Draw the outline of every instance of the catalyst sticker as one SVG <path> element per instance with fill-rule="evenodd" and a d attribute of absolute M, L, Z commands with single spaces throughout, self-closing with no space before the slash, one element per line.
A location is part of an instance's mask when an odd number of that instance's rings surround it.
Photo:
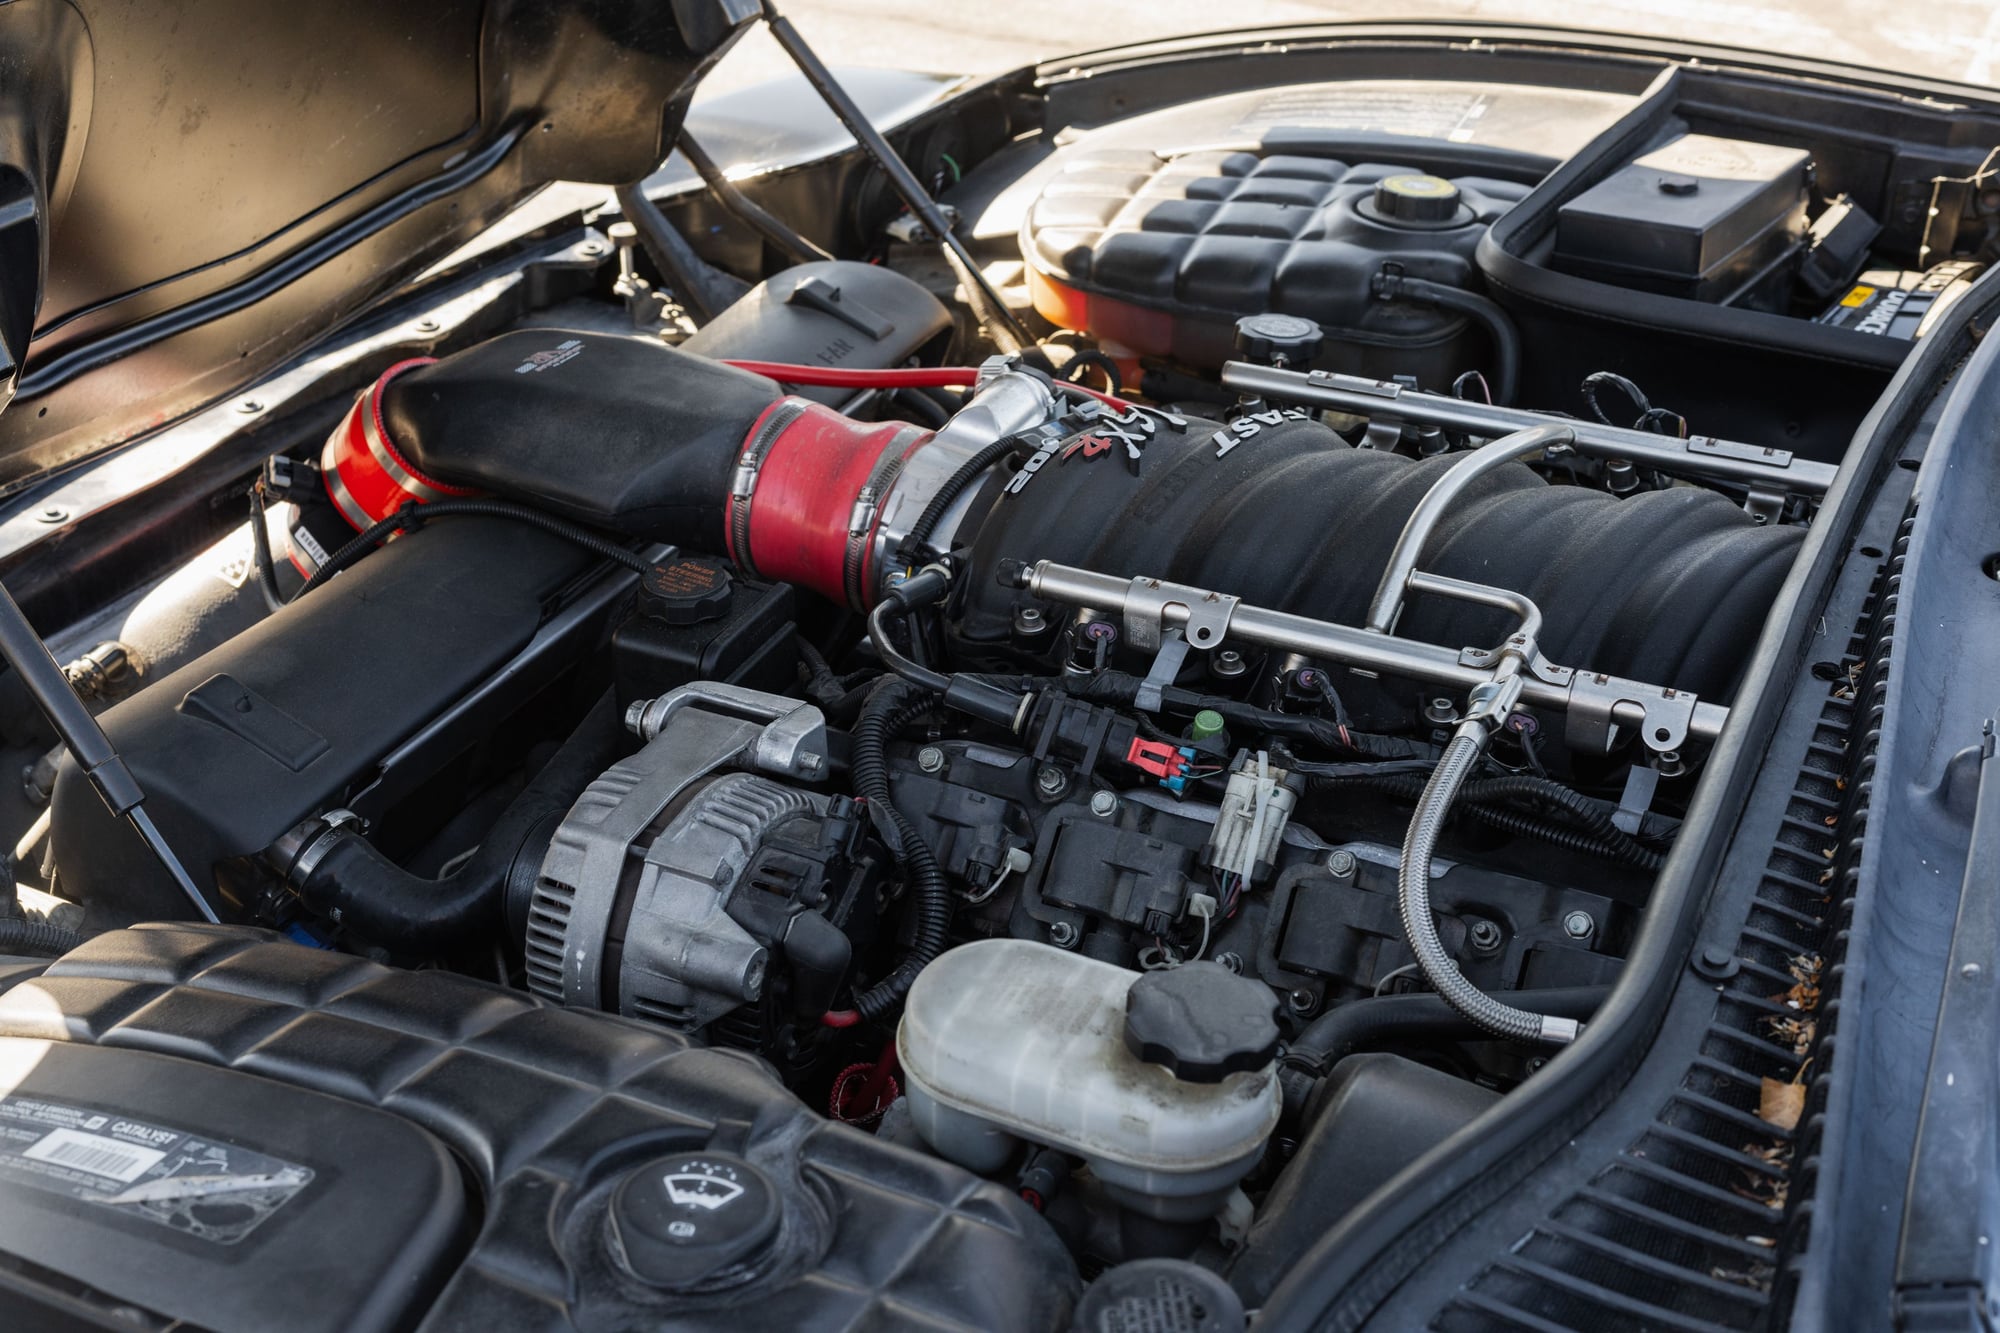
<path fill-rule="evenodd" d="M 310 1168 L 227 1143 L 92 1108 L 19 1096 L 0 1097 L 0 1179 L 112 1208 L 218 1244 L 236 1244 L 310 1183 L 315 1175 Z"/>

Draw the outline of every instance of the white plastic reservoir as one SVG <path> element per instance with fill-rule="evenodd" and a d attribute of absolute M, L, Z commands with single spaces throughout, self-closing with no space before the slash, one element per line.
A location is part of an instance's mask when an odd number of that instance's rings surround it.
<path fill-rule="evenodd" d="M 1130 1052 L 1123 1037 L 1127 992 L 1141 974 L 1032 941 L 995 938 L 950 949 L 920 973 L 906 1001 L 897 1041 L 910 1110 L 917 1130 L 934 1151 L 975 1171 L 992 1172 L 1007 1164 L 1023 1140 L 1075 1154 L 1126 1205 L 1165 1220 L 1193 1220 L 1213 1215 L 1256 1161 L 1280 1116 L 1281 1097 L 1273 1065 L 1228 1075 L 1215 1083 L 1188 1082 Z"/>

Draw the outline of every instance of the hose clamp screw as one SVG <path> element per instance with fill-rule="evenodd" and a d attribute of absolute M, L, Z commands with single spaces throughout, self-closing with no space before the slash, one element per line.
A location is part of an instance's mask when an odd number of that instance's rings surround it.
<path fill-rule="evenodd" d="M 937 747 L 926 745 L 918 751 L 916 758 L 919 769 L 926 774 L 933 774 L 943 770 L 946 760 L 943 751 Z"/>

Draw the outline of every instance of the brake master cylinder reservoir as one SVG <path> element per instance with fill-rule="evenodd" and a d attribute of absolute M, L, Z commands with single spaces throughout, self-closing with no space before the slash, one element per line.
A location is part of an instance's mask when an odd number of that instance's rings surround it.
<path fill-rule="evenodd" d="M 969 943 L 945 953 L 920 974 L 908 997 L 897 1039 L 910 1110 L 919 1135 L 939 1154 L 982 1173 L 1002 1169 L 1024 1141 L 1077 1155 L 1113 1198 L 1145 1215 L 1168 1221 L 1195 1221 L 1215 1214 L 1257 1160 L 1280 1115 L 1280 1093 L 1273 1062 L 1278 1041 L 1274 998 L 1269 989 L 1209 962 L 1144 975 L 1032 941 L 998 939 Z"/>

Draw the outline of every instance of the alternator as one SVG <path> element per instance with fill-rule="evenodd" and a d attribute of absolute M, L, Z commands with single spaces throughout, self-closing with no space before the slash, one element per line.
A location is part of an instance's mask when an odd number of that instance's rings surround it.
<path fill-rule="evenodd" d="M 852 850 L 866 826 L 857 806 L 846 798 L 805 791 L 754 773 L 715 771 L 766 759 L 770 737 L 813 711 L 793 700 L 708 685 L 695 697 L 667 696 L 677 706 L 633 711 L 635 728 L 658 731 L 641 751 L 610 769 L 585 791 L 554 834 L 533 893 L 526 936 L 527 981 L 532 992 L 568 1005 L 607 1009 L 692 1033 L 766 996 L 775 951 L 783 958 L 794 999 L 817 1016 L 844 976 L 851 953 L 849 940 L 828 914 L 844 920 L 853 902 L 844 885 Z"/>

